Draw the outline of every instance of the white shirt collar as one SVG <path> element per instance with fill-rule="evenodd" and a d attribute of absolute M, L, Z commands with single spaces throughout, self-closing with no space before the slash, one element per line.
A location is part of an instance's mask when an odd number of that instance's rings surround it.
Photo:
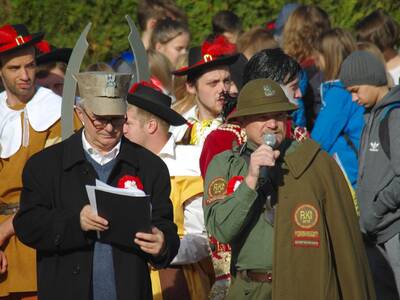
<path fill-rule="evenodd" d="M 173 136 L 171 135 L 169 139 L 165 145 L 164 146 L 159 153 L 159 157 L 163 158 L 166 157 L 170 157 L 174 158 L 175 156 L 175 141 Z"/>
<path fill-rule="evenodd" d="M 107 163 L 116 158 L 116 157 L 119 153 L 121 144 L 121 139 L 114 148 L 105 154 L 104 155 L 90 145 L 86 138 L 83 129 L 82 134 L 82 140 L 83 148 L 89 155 L 92 159 L 101 165 L 103 165 Z"/>

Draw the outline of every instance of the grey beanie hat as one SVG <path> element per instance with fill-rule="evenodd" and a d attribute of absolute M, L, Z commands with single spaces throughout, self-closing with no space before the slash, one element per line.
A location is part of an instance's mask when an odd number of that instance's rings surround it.
<path fill-rule="evenodd" d="M 374 55 L 369 52 L 365 51 L 354 51 L 342 62 L 339 78 L 343 83 L 347 87 L 357 85 L 363 85 L 382 86 L 387 85 L 387 76 L 384 64 Z"/>

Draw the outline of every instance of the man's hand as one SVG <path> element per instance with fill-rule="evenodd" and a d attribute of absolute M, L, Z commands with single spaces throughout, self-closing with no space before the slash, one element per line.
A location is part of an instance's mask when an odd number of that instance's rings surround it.
<path fill-rule="evenodd" d="M 265 145 L 261 145 L 252 153 L 250 157 L 250 161 L 247 175 L 245 179 L 246 183 L 251 189 L 255 189 L 258 181 L 260 171 L 260 167 L 265 166 L 271 166 L 269 167 L 275 166 L 275 162 L 280 154 L 279 150 L 274 150 L 269 146 Z"/>
<path fill-rule="evenodd" d="M 81 211 L 80 214 L 80 224 L 83 231 L 95 230 L 98 231 L 103 231 L 108 229 L 108 221 L 105 219 L 98 216 L 93 210 L 90 205 L 85 205 Z"/>
<path fill-rule="evenodd" d="M 149 254 L 152 254 L 153 256 L 157 256 L 161 254 L 164 249 L 165 245 L 164 233 L 157 228 L 155 227 L 152 228 L 152 233 L 146 233 L 140 232 L 136 233 L 136 236 L 134 240 L 135 243 L 140 246 L 141 250 Z"/>
<path fill-rule="evenodd" d="M 15 215 L 12 215 L 0 224 L 0 247 L 4 245 L 5 241 L 6 243 L 10 237 L 15 234 L 14 228 L 12 223 L 14 216 Z"/>
<path fill-rule="evenodd" d="M 4 252 L 0 250 L 0 274 L 4 274 L 7 270 L 8 263 L 7 260 L 6 256 Z"/>

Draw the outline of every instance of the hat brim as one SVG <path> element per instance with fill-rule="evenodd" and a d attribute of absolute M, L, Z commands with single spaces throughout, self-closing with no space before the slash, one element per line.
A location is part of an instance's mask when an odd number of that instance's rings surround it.
<path fill-rule="evenodd" d="M 235 119 L 239 117 L 243 117 L 256 115 L 272 113 L 279 112 L 291 112 L 299 108 L 295 105 L 291 103 L 273 103 L 264 107 L 269 107 L 266 109 L 260 109 L 260 107 L 251 107 L 240 110 L 237 110 L 228 116 L 227 119 L 230 120 Z"/>
<path fill-rule="evenodd" d="M 85 102 L 85 106 L 94 114 L 100 116 L 107 116 L 120 115 L 122 116 L 126 114 L 127 106 L 125 99 L 119 98 L 97 97 L 90 98 L 82 98 Z"/>
<path fill-rule="evenodd" d="M 198 63 L 189 67 L 184 67 L 180 69 L 176 70 L 171 73 L 175 75 L 176 76 L 183 76 L 187 75 L 191 73 L 197 73 L 202 71 L 216 66 L 229 65 L 234 64 L 239 57 L 239 54 L 233 54 L 235 55 L 226 56 L 215 59 L 211 61 Z"/>
<path fill-rule="evenodd" d="M 9 54 L 15 51 L 25 48 L 29 46 L 32 46 L 42 40 L 44 36 L 44 33 L 41 32 L 30 35 L 32 36 L 31 40 L 30 40 L 25 43 L 19 45 L 15 47 L 0 52 L 0 56 L 2 54 Z"/>
<path fill-rule="evenodd" d="M 184 118 L 178 113 L 172 109 L 168 107 L 162 105 L 150 99 L 145 99 L 134 94 L 130 94 L 128 97 L 128 103 L 136 106 L 157 116 L 174 126 L 177 126 L 185 124 L 188 121 Z"/>
<path fill-rule="evenodd" d="M 59 48 L 47 53 L 37 56 L 36 61 L 37 65 L 40 65 L 45 64 L 51 62 L 63 62 L 67 64 L 72 53 L 72 48 Z"/>

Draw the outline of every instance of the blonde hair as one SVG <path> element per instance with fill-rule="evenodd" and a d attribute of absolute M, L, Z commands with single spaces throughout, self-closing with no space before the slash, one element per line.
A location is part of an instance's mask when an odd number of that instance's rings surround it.
<path fill-rule="evenodd" d="M 249 59 L 256 53 L 264 49 L 269 49 L 278 48 L 279 46 L 275 39 L 274 39 L 273 35 L 270 31 L 265 28 L 259 27 L 255 27 L 245 32 L 239 37 L 237 45 L 238 51 L 244 54 Z"/>
<path fill-rule="evenodd" d="M 355 41 L 351 34 L 346 30 L 339 28 L 335 28 L 324 32 L 317 40 L 316 45 L 316 50 L 323 58 L 325 63 L 323 69 L 324 81 L 337 79 L 340 69 L 342 63 L 347 56 L 353 51 L 357 50 L 357 46 Z"/>
<path fill-rule="evenodd" d="M 192 108 L 195 104 L 195 95 L 188 93 L 186 88 L 187 76 L 173 76 L 173 92 L 176 99 L 172 106 L 172 109 L 181 114 L 185 113 Z M 181 68 L 188 65 L 188 54 L 184 54 L 186 55 L 181 55 L 178 59 L 177 65 L 177 69 Z"/>
<path fill-rule="evenodd" d="M 151 75 L 158 79 L 161 83 L 164 89 L 171 93 L 172 87 L 172 66 L 170 62 L 166 56 L 159 52 L 151 50 L 148 50 L 147 53 L 148 55 L 149 67 Z"/>
<path fill-rule="evenodd" d="M 374 44 L 370 42 L 357 42 L 357 46 L 358 50 L 366 51 L 369 52 L 374 55 L 382 62 L 385 67 L 387 76 L 388 85 L 390 88 L 394 86 L 394 82 L 392 77 L 388 71 L 387 70 L 385 59 L 385 58 L 381 50 Z"/>
<path fill-rule="evenodd" d="M 323 32 L 331 28 L 329 17 L 326 12 L 317 6 L 313 5 L 302 5 L 295 9 L 289 17 L 284 27 L 283 36 L 283 42 L 282 47 L 287 54 L 295 58 L 300 63 L 308 58 L 312 57 L 314 49 L 314 42 L 321 34 Z"/>

